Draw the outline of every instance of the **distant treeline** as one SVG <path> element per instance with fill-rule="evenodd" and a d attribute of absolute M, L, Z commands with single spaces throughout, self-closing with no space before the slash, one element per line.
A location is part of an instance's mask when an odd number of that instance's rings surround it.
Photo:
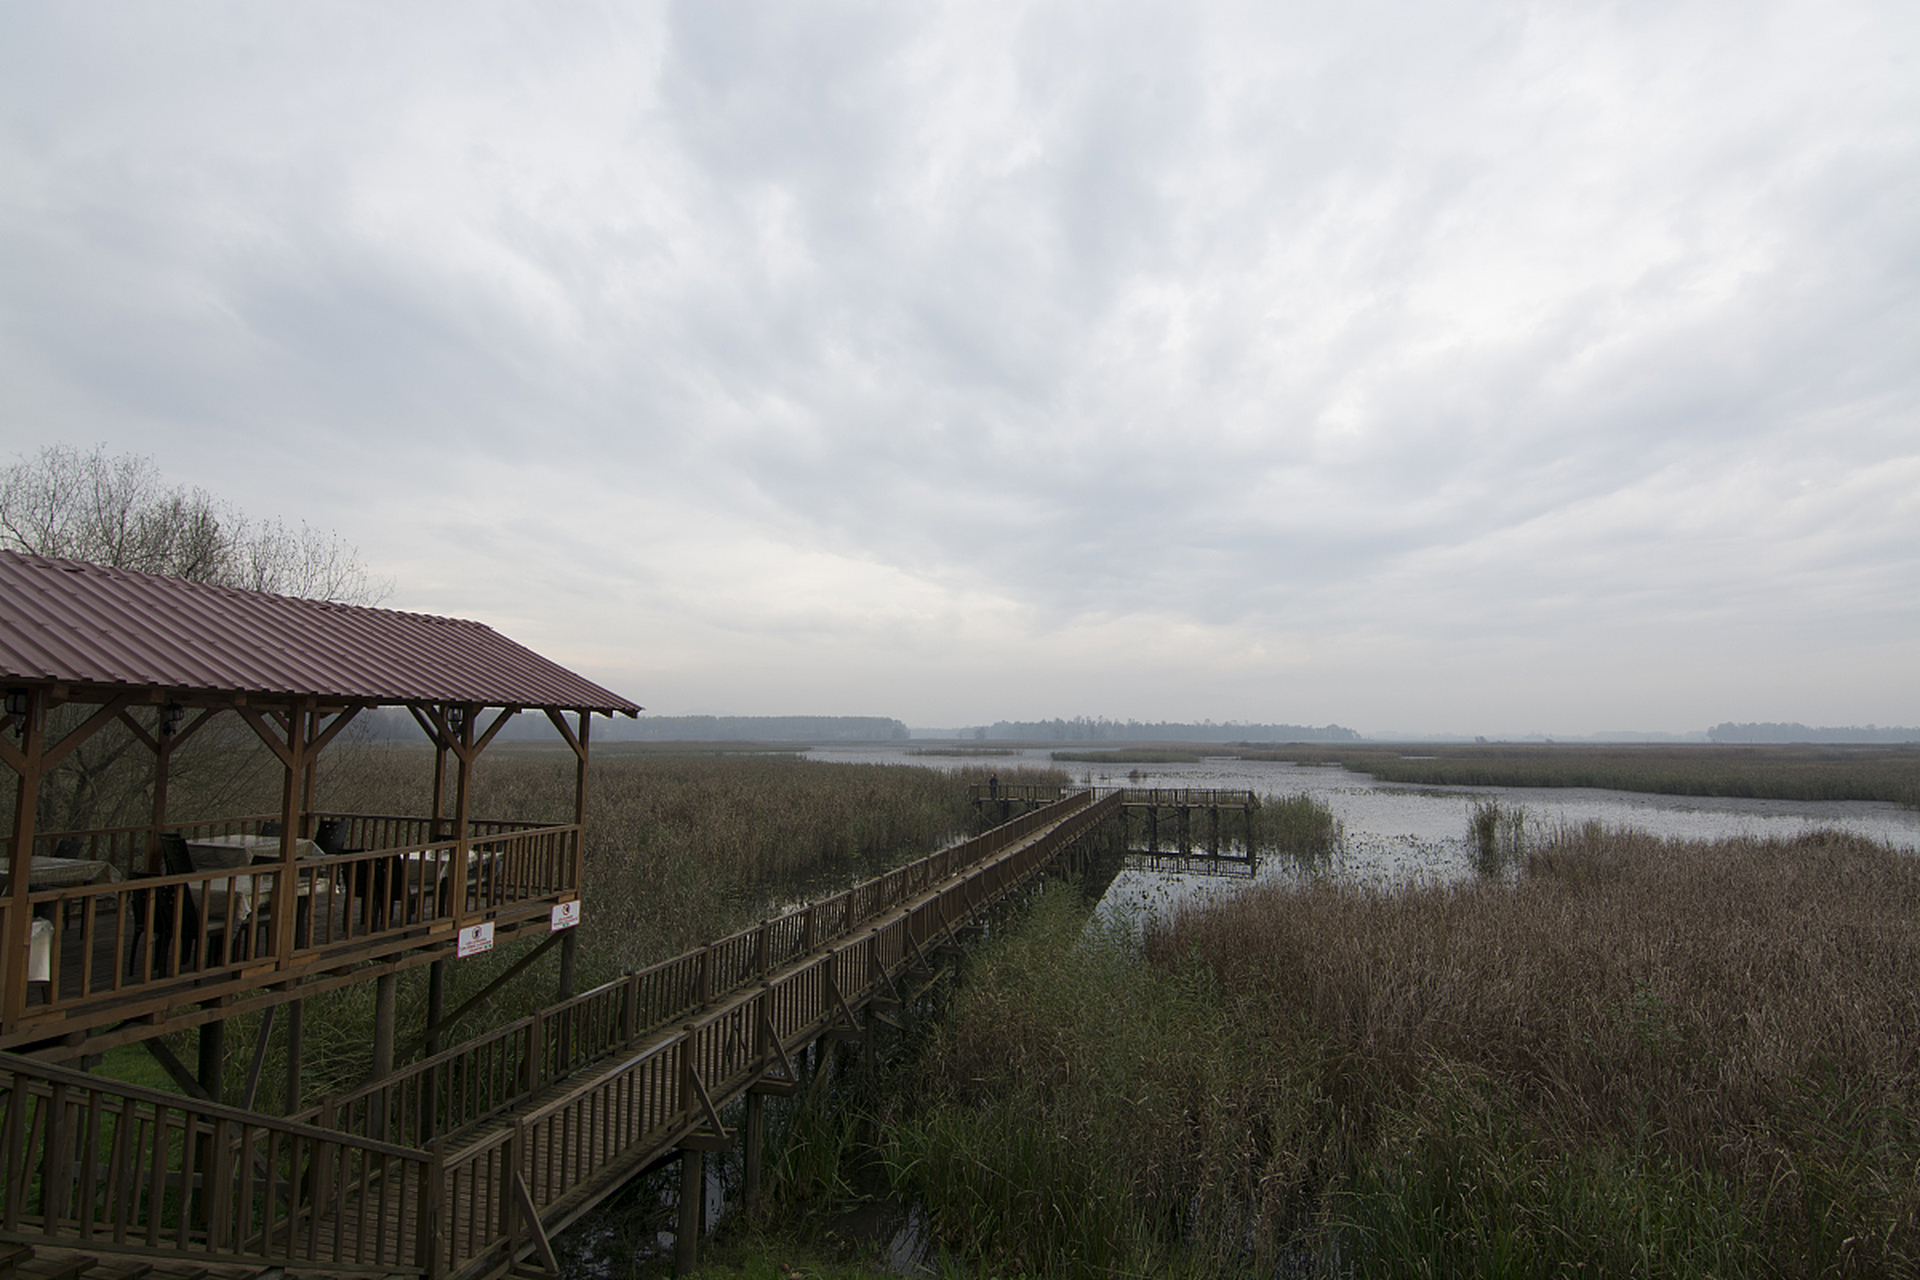
<path fill-rule="evenodd" d="M 636 721 L 617 721 L 614 730 L 605 736 L 622 740 L 677 741 L 857 741 L 904 740 L 911 736 L 908 728 L 901 720 L 881 717 L 813 716 L 726 717 L 702 716 L 655 717 L 645 716 Z"/>
<path fill-rule="evenodd" d="M 1358 732 L 1333 724 L 1317 727 L 1284 724 L 1216 723 L 1209 720 L 1201 723 L 1120 721 L 1098 718 L 1077 717 L 1071 720 L 1059 719 L 1031 722 L 999 722 L 973 730 L 973 736 L 980 739 L 1048 741 L 1183 742 L 1360 742 Z"/>
<path fill-rule="evenodd" d="M 1920 741 L 1920 727 L 1833 727 L 1811 728 L 1803 724 L 1766 722 L 1750 723 L 1726 722 L 1707 730 L 1709 740 L 1718 743 L 1891 743 Z"/>

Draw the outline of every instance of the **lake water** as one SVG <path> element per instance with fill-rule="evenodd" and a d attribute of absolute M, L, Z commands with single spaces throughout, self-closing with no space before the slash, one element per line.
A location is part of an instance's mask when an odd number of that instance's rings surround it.
<path fill-rule="evenodd" d="M 1920 853 L 1920 811 L 1878 802 L 1816 802 L 1673 796 L 1574 788 L 1425 787 L 1381 782 L 1337 767 L 1217 758 L 1189 764 L 1109 765 L 1051 762 L 1049 749 L 1024 750 L 1010 756 L 946 757 L 907 754 L 914 744 L 850 748 L 824 747 L 808 751 L 809 759 L 915 765 L 953 770 L 984 767 L 1006 771 L 1019 767 L 1061 768 L 1077 781 L 1099 785 L 1249 789 L 1267 797 L 1309 793 L 1326 803 L 1343 825 L 1343 840 L 1330 870 L 1337 875 L 1382 886 L 1466 877 L 1473 873 L 1466 818 L 1473 802 L 1491 797 L 1525 808 L 1533 831 L 1590 821 L 1639 829 L 1663 837 L 1714 839 L 1739 836 L 1790 837 L 1811 829 L 1837 828 Z M 1110 906 L 1131 901 L 1153 908 L 1245 881 L 1205 874 L 1202 864 L 1182 870 L 1135 865 L 1123 869 L 1103 900 Z M 1257 872 L 1261 879 L 1296 877 L 1301 871 L 1290 859 L 1265 859 Z"/>

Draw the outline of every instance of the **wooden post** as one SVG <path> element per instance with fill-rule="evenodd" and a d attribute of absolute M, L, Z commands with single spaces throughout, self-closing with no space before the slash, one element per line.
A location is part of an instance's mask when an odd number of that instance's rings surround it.
<path fill-rule="evenodd" d="M 705 1195 L 704 1152 L 694 1148 L 684 1148 L 681 1153 L 681 1182 L 674 1264 L 674 1274 L 679 1277 L 691 1274 L 697 1263 L 699 1237 L 702 1226 Z"/>
<path fill-rule="evenodd" d="M 455 752 L 458 764 L 457 770 L 454 821 L 453 908 L 457 920 L 464 919 L 467 910 L 468 892 L 468 856 L 470 848 L 469 811 L 471 787 L 473 730 L 478 708 L 470 704 L 462 704 Z"/>
<path fill-rule="evenodd" d="M 316 709 L 301 718 L 307 722 L 301 726 L 303 733 L 303 769 L 299 820 L 301 836 L 311 839 L 317 826 L 314 818 L 317 763 L 318 752 L 305 752 L 304 743 L 318 736 L 320 715 Z"/>
<path fill-rule="evenodd" d="M 198 1058 L 196 1080 L 209 1101 L 215 1104 L 222 1103 L 222 1083 L 224 1072 L 225 1024 L 222 1019 L 200 1025 L 198 1032 Z M 213 1218 L 213 1202 L 217 1193 L 212 1176 L 215 1151 L 211 1133 L 202 1133 L 194 1137 L 192 1158 L 202 1177 L 202 1189 L 192 1197 L 193 1219 L 199 1225 L 210 1226 Z M 183 1196 L 188 1192 L 183 1183 Z"/>
<path fill-rule="evenodd" d="M 750 1090 L 746 1098 L 745 1111 L 743 1165 L 743 1197 L 745 1210 L 752 1215 L 760 1207 L 764 1134 L 764 1095 Z"/>
<path fill-rule="evenodd" d="M 591 712 L 579 711 L 576 737 L 578 742 L 576 776 L 576 798 L 574 816 L 574 826 L 584 829 L 586 787 L 589 761 L 589 734 L 591 722 Z"/>
<path fill-rule="evenodd" d="M 301 1105 L 302 1084 L 303 1026 L 304 999 L 294 999 L 287 1006 L 287 1060 L 284 1113 L 290 1115 L 298 1111 Z"/>
<path fill-rule="evenodd" d="M 164 705 L 156 720 L 154 791 L 152 811 L 152 824 L 147 843 L 147 871 L 153 871 L 159 868 L 159 838 L 165 828 L 170 778 L 170 762 L 175 743 L 175 734 L 166 724 L 166 711 Z"/>
<path fill-rule="evenodd" d="M 445 1206 L 445 1152 L 443 1140 L 436 1138 L 427 1146 L 429 1158 L 425 1173 L 424 1202 L 421 1206 L 421 1222 L 418 1228 L 415 1264 L 432 1280 L 437 1280 L 445 1274 L 445 1241 L 447 1212 Z"/>
<path fill-rule="evenodd" d="M 442 736 L 437 733 L 435 739 L 433 797 L 431 819 L 431 835 L 434 842 L 446 838 L 443 826 L 444 804 L 445 766 L 447 746 Z"/>
<path fill-rule="evenodd" d="M 560 943 L 560 952 L 557 1000 L 564 1001 L 575 995 L 575 986 L 578 943 L 578 927 L 566 929 Z"/>
<path fill-rule="evenodd" d="M 45 736 L 45 697 L 42 689 L 28 689 L 23 742 L 18 752 L 0 738 L 6 760 L 18 773 L 10 861 L 7 927 L 9 934 L 4 962 L 5 987 L 4 1014 L 9 1024 L 24 1016 L 31 942 L 30 868 Z"/>
<path fill-rule="evenodd" d="M 296 866 L 296 842 L 301 811 L 301 792 L 306 772 L 304 756 L 307 740 L 307 708 L 293 705 L 288 711 L 281 821 L 280 871 L 274 876 L 272 911 L 275 953 L 281 968 L 291 967 L 297 938 L 295 919 L 298 907 L 298 872 Z M 256 732 L 265 732 L 256 721 Z"/>
<path fill-rule="evenodd" d="M 394 1059 L 397 974 L 389 972 L 381 975 L 375 980 L 375 1001 L 372 1055 L 371 1082 L 384 1081 L 392 1072 Z M 390 1140 L 386 1132 L 386 1101 L 384 1091 L 371 1100 L 369 1137 L 382 1142 Z"/>
<path fill-rule="evenodd" d="M 431 1029 L 425 1037 L 424 1053 L 428 1058 L 436 1055 L 441 1050 L 441 1034 L 438 1028 L 444 1014 L 445 979 L 447 962 L 444 958 L 429 963 L 428 970 L 427 1025 Z"/>

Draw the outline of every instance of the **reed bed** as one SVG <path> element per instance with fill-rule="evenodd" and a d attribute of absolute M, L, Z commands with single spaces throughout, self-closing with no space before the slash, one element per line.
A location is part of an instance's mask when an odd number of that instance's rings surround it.
<path fill-rule="evenodd" d="M 974 832 L 977 818 L 968 798 L 970 783 L 987 781 L 988 768 L 941 771 L 915 766 L 819 762 L 781 755 L 689 756 L 595 752 L 587 792 L 585 951 L 611 972 L 664 959 L 750 923 L 772 908 L 812 896 L 822 896 Z M 571 822 L 575 766 L 571 754 L 494 747 L 476 768 L 471 811 L 477 816 Z M 370 747 L 348 755 L 321 791 L 330 806 L 411 813 L 430 801 L 431 755 L 417 748 Z M 1061 785 L 1066 776 L 1053 770 L 997 769 L 1003 783 Z"/>
<path fill-rule="evenodd" d="M 586 880 L 576 989 L 583 989 L 718 938 L 797 901 L 821 897 L 975 832 L 979 820 L 968 798 L 970 782 L 986 782 L 988 769 L 948 772 L 916 766 L 814 762 L 787 755 L 672 755 L 658 750 L 626 751 L 595 749 L 586 798 Z M 326 809 L 348 812 L 423 814 L 431 811 L 432 754 L 418 745 L 358 743 L 325 756 L 317 793 Z M 576 765 L 571 752 L 495 743 L 474 771 L 471 811 L 476 817 L 572 822 Z M 371 1065 L 372 984 L 367 982 L 307 1000 L 308 1097 L 358 1082 Z M 525 1016 L 554 997 L 554 956 L 459 1025 L 457 1040 Z M 529 942 L 450 965 L 446 1007 L 455 1008 L 524 954 Z M 425 1025 L 426 979 L 423 969 L 401 974 L 397 1010 L 400 1041 L 408 1044 Z M 276 1031 L 267 1061 L 265 1099 L 274 1099 L 284 1072 L 283 1033 Z M 1056 770 L 999 770 L 1003 782 L 1061 785 L 1068 779 Z M 231 1097 L 243 1092 L 245 1055 L 233 1055 Z M 257 809 L 277 808 L 278 796 L 265 791 L 246 800 Z M 252 1041 L 251 1020 L 241 1025 L 241 1044 Z"/>
<path fill-rule="evenodd" d="M 898 1105 L 892 1156 L 902 1186 L 923 1197 L 947 1239 L 992 1265 L 1059 1275 L 1260 1270 L 1363 1275 L 1900 1276 L 1920 1267 L 1920 861 L 1835 832 L 1782 841 L 1675 842 L 1590 826 L 1548 834 L 1529 854 L 1521 877 L 1390 893 L 1329 883 L 1261 888 L 1149 925 L 1137 950 L 1131 928 L 1092 931 L 1068 894 L 1042 898 L 1027 926 L 981 953 Z"/>
<path fill-rule="evenodd" d="M 1415 747 L 1240 747 L 1238 758 L 1317 764 L 1335 763 L 1389 782 L 1436 786 L 1585 787 L 1662 794 L 1823 801 L 1882 801 L 1920 808 L 1920 745 L 1607 745 L 1554 744 L 1422 745 Z"/>

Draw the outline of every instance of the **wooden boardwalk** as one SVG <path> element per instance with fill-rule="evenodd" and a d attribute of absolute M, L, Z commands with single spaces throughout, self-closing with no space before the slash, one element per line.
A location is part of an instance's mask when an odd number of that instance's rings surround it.
<path fill-rule="evenodd" d="M 213 1264 L 275 1265 L 313 1275 L 415 1274 L 476 1280 L 501 1274 L 638 1172 L 674 1150 L 717 1150 L 743 1137 L 724 1127 L 722 1109 L 749 1096 L 749 1144 L 754 1144 L 752 1095 L 790 1091 L 799 1081 L 793 1055 L 824 1035 L 856 1037 L 959 932 L 1030 882 L 1082 836 L 1120 811 L 1121 795 L 1079 791 L 964 843 L 784 916 L 571 999 L 292 1117 L 272 1117 L 119 1084 L 35 1060 L 3 1055 L 5 1150 L 18 1153 L 0 1173 L 0 1240 L 118 1253 L 195 1256 Z"/>

